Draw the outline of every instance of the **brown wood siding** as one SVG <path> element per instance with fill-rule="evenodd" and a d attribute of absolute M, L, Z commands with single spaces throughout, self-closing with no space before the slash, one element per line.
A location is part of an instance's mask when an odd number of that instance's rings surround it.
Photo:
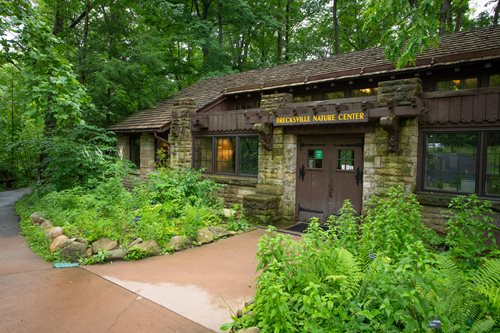
<path fill-rule="evenodd" d="M 247 110 L 239 110 L 235 111 L 228 111 L 209 113 L 207 114 L 208 118 L 208 128 L 205 130 L 209 132 L 234 131 L 249 131 L 253 130 L 253 125 L 248 123 L 245 118 L 245 114 Z"/>
<path fill-rule="evenodd" d="M 479 88 L 459 91 L 431 92 L 423 94 L 423 101 L 428 111 L 419 119 L 421 127 L 427 127 L 480 126 L 500 126 L 500 88 Z"/>

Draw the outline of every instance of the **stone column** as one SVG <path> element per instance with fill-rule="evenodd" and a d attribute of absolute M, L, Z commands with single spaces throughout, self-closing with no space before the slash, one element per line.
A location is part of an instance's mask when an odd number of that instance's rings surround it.
<path fill-rule="evenodd" d="M 149 133 L 143 133 L 140 137 L 140 173 L 148 173 L 154 170 L 155 164 L 155 139 L 153 135 Z"/>
<path fill-rule="evenodd" d="M 129 140 L 130 140 L 129 136 L 121 134 L 117 134 L 116 136 L 117 142 L 117 157 L 118 157 L 123 160 L 128 159 L 126 160 L 130 159 L 130 149 Z"/>
<path fill-rule="evenodd" d="M 191 168 L 192 152 L 191 120 L 191 114 L 196 111 L 196 106 L 195 101 L 191 98 L 182 98 L 172 107 L 172 116 L 170 132 L 171 153 L 170 158 L 170 165 L 174 168 Z"/>
<path fill-rule="evenodd" d="M 283 127 L 278 127 L 274 128 L 270 125 L 258 124 L 257 129 L 261 134 L 261 143 L 259 146 L 259 165 L 258 180 L 255 195 L 251 195 L 245 196 L 243 202 L 249 216 L 254 216 L 256 221 L 264 224 L 273 223 L 281 223 L 293 220 L 295 209 L 295 183 L 296 157 L 297 152 L 296 143 L 296 136 L 284 134 Z M 261 102 L 261 112 L 271 114 L 275 114 L 279 107 L 285 104 L 292 102 L 292 95 L 285 93 L 280 94 L 264 95 Z M 270 135 L 271 141 L 265 138 Z M 269 150 L 269 143 L 273 147 Z"/>
<path fill-rule="evenodd" d="M 414 192 L 416 188 L 417 175 L 418 129 L 418 117 L 398 119 L 398 128 L 399 150 L 391 153 L 388 148 L 389 132 L 378 125 L 374 133 L 365 133 L 364 156 L 363 191 L 363 205 L 364 207 L 372 194 L 384 194 L 391 186 L 402 186 L 406 192 Z M 408 79 L 380 82 L 377 98 L 379 106 L 402 105 L 411 105 L 413 97 L 419 97 L 422 91 L 420 79 Z"/>

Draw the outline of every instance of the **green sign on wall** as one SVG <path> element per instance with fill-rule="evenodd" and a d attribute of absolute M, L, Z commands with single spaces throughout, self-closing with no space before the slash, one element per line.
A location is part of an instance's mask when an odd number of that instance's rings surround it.
<path fill-rule="evenodd" d="M 322 159 L 323 157 L 323 151 L 321 150 L 315 150 L 315 159 Z"/>

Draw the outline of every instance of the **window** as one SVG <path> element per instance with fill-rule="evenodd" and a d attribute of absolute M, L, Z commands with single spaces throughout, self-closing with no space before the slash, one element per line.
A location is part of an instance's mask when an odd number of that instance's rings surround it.
<path fill-rule="evenodd" d="M 352 149 L 339 149 L 338 152 L 338 158 L 337 169 L 340 170 L 349 171 L 353 171 L 354 169 L 354 150 Z"/>
<path fill-rule="evenodd" d="M 321 149 L 309 149 L 308 151 L 307 168 L 312 169 L 321 169 L 322 167 L 323 154 L 323 150 Z"/>
<path fill-rule="evenodd" d="M 353 89 L 351 92 L 352 97 L 359 97 L 376 95 L 378 91 L 378 87 L 371 87 L 373 88 L 369 88 Z"/>
<path fill-rule="evenodd" d="M 200 169 L 204 169 L 211 174 L 213 171 L 213 154 L 212 137 L 196 137 L 195 140 L 195 155 L 194 159 L 197 163 L 195 166 Z"/>
<path fill-rule="evenodd" d="M 492 87 L 499 87 L 500 85 L 500 74 L 492 74 L 494 75 L 490 75 L 489 80 L 489 86 Z"/>
<path fill-rule="evenodd" d="M 449 91 L 477 88 L 478 86 L 478 79 L 475 77 L 473 78 L 457 79 L 441 81 L 437 82 L 436 86 L 436 90 L 439 91 Z"/>
<path fill-rule="evenodd" d="M 130 161 L 134 163 L 137 168 L 140 168 L 140 136 L 138 135 L 132 135 L 134 136 L 130 136 L 129 147 L 129 151 Z"/>
<path fill-rule="evenodd" d="M 241 136 L 213 136 L 195 137 L 194 144 L 193 164 L 195 168 L 202 168 L 208 173 L 231 174 L 250 176 L 256 176 L 258 171 L 258 136 L 239 135 Z"/>
<path fill-rule="evenodd" d="M 303 102 L 308 102 L 312 101 L 312 96 L 308 95 L 309 96 L 295 96 L 293 97 L 293 101 L 294 103 Z"/>
<path fill-rule="evenodd" d="M 482 196 L 500 196 L 500 131 L 474 131 L 464 132 L 454 132 L 424 133 L 424 162 L 422 183 L 425 190 L 461 193 L 475 193 Z"/>
<path fill-rule="evenodd" d="M 335 92 L 331 92 L 325 93 L 325 97 L 324 95 L 325 100 L 329 100 L 336 99 L 344 98 L 345 96 L 345 95 L 344 91 L 333 91 Z"/>

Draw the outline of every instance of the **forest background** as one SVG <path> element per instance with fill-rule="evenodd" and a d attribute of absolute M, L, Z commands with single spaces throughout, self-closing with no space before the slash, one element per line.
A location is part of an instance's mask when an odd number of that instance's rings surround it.
<path fill-rule="evenodd" d="M 465 0 L 219 0 L 0 0 L 0 180 L 14 179 L 19 185 L 36 180 L 61 190 L 113 172 L 114 138 L 105 128 L 139 110 L 151 107 L 198 80 L 208 77 L 295 62 L 332 56 L 336 54 L 387 45 L 386 55 L 398 68 L 411 63 L 422 50 L 437 43 L 440 35 L 456 31 L 468 30 L 498 24 L 500 0 L 469 1 Z"/>

